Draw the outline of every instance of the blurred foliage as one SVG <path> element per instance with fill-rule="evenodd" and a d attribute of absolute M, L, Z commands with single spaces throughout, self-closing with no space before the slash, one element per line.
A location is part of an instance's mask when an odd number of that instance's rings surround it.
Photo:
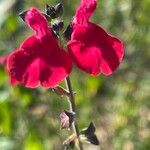
<path fill-rule="evenodd" d="M 106 77 L 102 75 L 95 78 L 89 76 L 77 69 L 72 72 L 71 76 L 73 87 L 76 92 L 76 99 L 78 115 L 78 120 L 80 128 L 86 127 L 91 121 L 95 122 L 97 129 L 96 133 L 101 142 L 100 147 L 85 145 L 86 149 L 93 150 L 99 149 L 106 150 L 150 150 L 150 65 L 149 60 L 150 62 L 150 21 L 149 17 L 150 4 L 150 0 L 108 0 L 110 1 L 100 0 L 96 11 L 92 19 L 96 23 L 101 25 L 111 33 L 119 37 L 124 42 L 125 50 L 125 55 L 124 60 L 120 67 L 113 75 Z M 0 65 L 0 150 L 63 150 L 61 143 L 72 132 L 60 131 L 59 115 L 62 110 L 69 108 L 64 98 L 59 97 L 51 91 L 42 88 L 34 89 L 27 89 L 21 86 L 13 87 L 9 84 L 9 79 L 4 67 Z M 18 16 L 19 12 L 32 6 L 35 6 L 44 11 L 45 4 L 56 4 L 58 0 L 44 0 L 40 1 L 34 0 L 30 1 L 24 0 L 0 0 L 0 55 L 4 56 L 18 47 L 22 40 L 32 33 Z M 79 0 L 63 0 L 65 10 L 63 18 L 64 18 L 66 27 L 72 17 L 79 2 Z"/>

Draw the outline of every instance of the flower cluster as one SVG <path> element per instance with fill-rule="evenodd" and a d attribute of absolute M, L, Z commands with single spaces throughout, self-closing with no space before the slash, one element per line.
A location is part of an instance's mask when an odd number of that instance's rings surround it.
<path fill-rule="evenodd" d="M 12 84 L 20 83 L 27 87 L 34 88 L 40 85 L 47 88 L 51 87 L 55 87 L 69 75 L 72 69 L 72 63 L 73 63 L 82 70 L 92 75 L 97 75 L 101 73 L 108 75 L 115 71 L 119 65 L 122 60 L 124 52 L 123 49 L 123 45 L 120 40 L 104 31 L 104 29 L 89 21 L 89 20 L 93 13 L 96 8 L 97 2 L 96 0 L 81 0 L 80 4 L 76 11 L 71 23 L 70 24 L 71 37 L 67 43 L 67 52 L 60 46 L 56 38 L 53 33 L 53 29 L 57 29 L 55 23 L 53 26 L 49 26 L 46 17 L 39 11 L 35 8 L 31 8 L 27 11 L 22 14 L 25 21 L 30 28 L 35 31 L 35 34 L 29 37 L 24 41 L 22 43 L 17 50 L 13 51 L 7 58 L 7 69 L 9 73 L 11 78 Z M 59 4 L 57 7 L 53 9 L 47 6 L 47 11 L 48 15 L 53 16 L 58 15 L 54 11 L 63 12 Z"/>

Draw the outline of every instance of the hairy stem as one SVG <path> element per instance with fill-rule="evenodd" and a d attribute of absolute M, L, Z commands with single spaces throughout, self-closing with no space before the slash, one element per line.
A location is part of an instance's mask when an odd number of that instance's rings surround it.
<path fill-rule="evenodd" d="M 75 99 L 74 94 L 72 89 L 71 80 L 70 82 L 70 77 L 67 77 L 65 80 L 67 90 L 69 91 L 70 95 L 68 98 L 68 99 L 70 110 L 71 111 L 76 113 Z M 83 150 L 83 147 L 79 137 L 79 129 L 78 128 L 77 121 L 74 121 L 72 124 L 72 126 L 73 130 L 76 135 L 78 139 L 79 145 L 79 150 Z"/>

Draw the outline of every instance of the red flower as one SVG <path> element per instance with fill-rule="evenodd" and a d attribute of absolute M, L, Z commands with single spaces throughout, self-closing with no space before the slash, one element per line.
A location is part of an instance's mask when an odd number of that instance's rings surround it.
<path fill-rule="evenodd" d="M 124 54 L 123 45 L 120 40 L 113 36 L 107 33 L 100 27 L 93 23 L 89 21 L 89 19 L 93 13 L 96 8 L 97 2 L 96 0 L 82 0 L 76 12 L 71 25 L 73 30 L 71 37 L 71 39 L 68 43 L 68 50 L 71 57 L 73 61 L 78 67 L 84 71 L 93 75 L 97 75 L 101 73 L 108 75 L 115 71 L 116 69 L 119 65 L 122 60 Z"/>
<path fill-rule="evenodd" d="M 12 84 L 15 84 L 17 81 L 27 87 L 33 88 L 38 86 L 40 84 L 44 87 L 53 87 L 57 86 L 60 82 L 64 80 L 64 78 L 68 76 L 68 75 L 71 71 L 72 67 L 71 61 L 67 53 L 61 48 L 59 46 L 55 38 L 53 37 L 51 29 L 48 27 L 48 23 L 45 17 L 35 8 L 31 8 L 30 10 L 25 13 L 24 14 L 24 19 L 28 26 L 35 31 L 35 34 L 29 37 L 22 43 L 20 47 L 9 55 L 7 61 L 7 68 L 10 74 L 11 78 Z"/>

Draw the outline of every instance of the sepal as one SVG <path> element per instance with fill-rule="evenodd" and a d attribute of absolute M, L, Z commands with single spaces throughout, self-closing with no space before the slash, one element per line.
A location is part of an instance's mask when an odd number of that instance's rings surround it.
<path fill-rule="evenodd" d="M 54 92 L 59 96 L 68 96 L 69 98 L 70 94 L 67 90 L 60 86 L 57 86 L 57 87 L 50 89 Z"/>
<path fill-rule="evenodd" d="M 42 16 L 43 14 L 49 23 L 51 21 L 51 17 L 45 13 L 42 13 Z"/>
<path fill-rule="evenodd" d="M 19 12 L 19 15 L 24 22 L 25 20 L 25 16 L 28 11 L 26 9 L 24 12 L 23 10 L 20 14 Z"/>
<path fill-rule="evenodd" d="M 96 128 L 95 127 L 92 121 L 89 126 L 86 128 L 81 130 L 80 135 L 80 137 L 81 141 L 90 143 L 94 145 L 99 145 L 99 141 L 95 133 Z"/>

